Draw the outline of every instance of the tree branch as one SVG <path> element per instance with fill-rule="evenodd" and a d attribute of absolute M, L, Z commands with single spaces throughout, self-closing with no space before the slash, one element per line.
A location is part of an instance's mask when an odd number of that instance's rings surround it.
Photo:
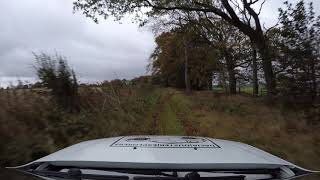
<path fill-rule="evenodd" d="M 251 5 L 257 2 L 258 2 L 258 0 L 254 1 L 254 3 L 248 3 L 248 1 L 247 0 L 243 0 L 244 6 L 244 7 L 248 12 L 254 19 L 256 27 L 256 31 L 262 32 L 262 29 L 260 21 L 259 16 L 252 8 Z"/>

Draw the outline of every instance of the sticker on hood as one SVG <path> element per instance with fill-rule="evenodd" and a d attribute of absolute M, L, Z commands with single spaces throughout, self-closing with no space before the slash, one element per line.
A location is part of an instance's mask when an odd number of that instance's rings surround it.
<path fill-rule="evenodd" d="M 117 141 L 112 144 L 111 147 L 131 147 L 152 148 L 220 148 L 219 146 L 212 141 L 206 138 L 196 137 L 190 137 L 186 136 L 182 137 L 169 137 L 151 136 L 139 137 L 141 136 L 137 137 L 125 137 L 121 138 Z"/>

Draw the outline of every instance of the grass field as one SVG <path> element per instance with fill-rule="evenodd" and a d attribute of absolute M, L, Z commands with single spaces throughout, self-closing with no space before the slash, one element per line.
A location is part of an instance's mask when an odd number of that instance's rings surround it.
<path fill-rule="evenodd" d="M 159 88 L 150 86 L 140 87 L 125 86 L 117 88 L 103 87 L 98 90 L 88 89 L 81 90 L 81 101 L 83 109 L 80 114 L 67 114 L 56 108 L 47 95 L 40 95 L 34 92 L 20 92 L 16 94 L 12 92 L 0 92 L 0 101 L 1 105 L 0 114 L 0 156 L 1 166 L 11 166 L 20 165 L 38 158 L 62 148 L 84 140 L 123 135 L 138 135 L 149 134 L 172 135 L 185 135 L 204 136 L 244 142 L 262 149 L 281 157 L 306 168 L 320 169 L 320 135 L 318 131 L 319 127 L 309 125 L 302 112 L 283 111 L 280 106 L 276 105 L 272 107 L 265 105 L 261 99 L 242 95 L 228 96 L 210 91 L 196 92 L 188 95 L 181 91 L 169 88 Z M 308 179 L 320 179 L 320 177 L 314 177 Z"/>
<path fill-rule="evenodd" d="M 238 88 L 237 90 L 238 92 L 250 95 L 254 94 L 253 93 L 253 87 L 251 86 L 242 86 L 244 87 L 240 87 L 240 89 Z M 260 86 L 259 89 L 258 94 L 259 96 L 263 96 L 266 95 L 267 90 L 266 89 L 264 86 Z M 220 87 L 215 87 L 213 91 L 217 93 L 221 93 L 225 92 L 224 88 Z"/>

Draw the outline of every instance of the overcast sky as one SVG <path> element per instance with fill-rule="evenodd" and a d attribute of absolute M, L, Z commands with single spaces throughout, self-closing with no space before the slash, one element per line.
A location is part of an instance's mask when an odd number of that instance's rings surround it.
<path fill-rule="evenodd" d="M 117 78 L 131 78 L 146 74 L 146 66 L 148 62 L 148 58 L 155 46 L 154 41 L 154 36 L 146 29 L 142 29 L 128 20 L 124 20 L 121 24 L 110 19 L 101 21 L 100 24 L 96 24 L 79 13 L 73 14 L 72 7 L 72 0 L 0 0 L 0 86 L 5 86 L 12 82 L 14 83 L 17 79 L 35 81 L 35 73 L 32 67 L 34 60 L 32 52 L 44 52 L 53 54 L 55 51 L 67 58 L 70 65 L 76 72 L 82 82 L 95 82 Z M 269 0 L 266 5 L 262 14 L 263 20 L 268 25 L 272 24 L 276 22 L 278 13 L 277 10 L 280 6 L 282 1 L 276 0 Z M 314 0 L 316 12 L 320 9 L 320 4 L 319 0 Z"/>

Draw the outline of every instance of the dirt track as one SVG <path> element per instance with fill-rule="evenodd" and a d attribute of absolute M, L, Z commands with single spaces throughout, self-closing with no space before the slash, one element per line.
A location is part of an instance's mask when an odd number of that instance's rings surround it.
<path fill-rule="evenodd" d="M 159 97 L 155 106 L 154 110 L 155 110 L 152 115 L 152 125 L 150 135 L 158 135 L 160 134 L 159 129 L 160 114 L 164 112 L 165 104 L 168 103 L 174 94 L 175 93 L 170 93 L 163 95 L 159 96 Z"/>

